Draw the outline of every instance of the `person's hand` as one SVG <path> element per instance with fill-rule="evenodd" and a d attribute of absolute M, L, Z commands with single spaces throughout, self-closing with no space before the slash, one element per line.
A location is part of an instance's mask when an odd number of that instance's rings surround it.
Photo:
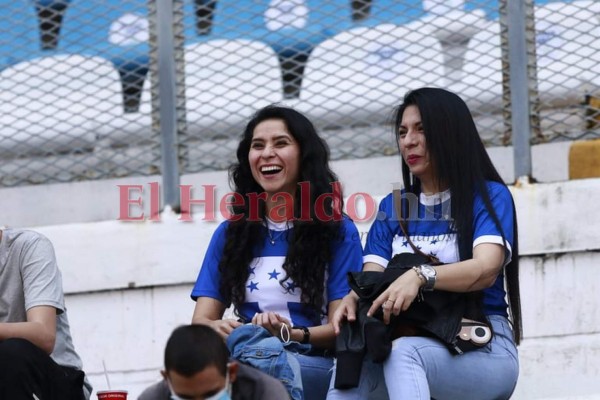
<path fill-rule="evenodd" d="M 263 313 L 256 313 L 252 319 L 250 323 L 261 326 L 268 330 L 272 335 L 277 337 L 281 339 L 281 330 L 283 325 L 287 325 L 288 331 L 291 331 L 291 322 L 285 318 L 278 314 L 274 312 L 267 312 Z"/>
<path fill-rule="evenodd" d="M 402 311 L 406 311 L 419 293 L 420 288 L 423 283 L 419 275 L 412 271 L 408 271 L 396 279 L 384 292 L 375 299 L 367 313 L 368 316 L 372 316 L 380 306 L 383 310 L 383 322 L 389 325 L 391 314 L 397 315 Z"/>
<path fill-rule="evenodd" d="M 218 319 L 220 320 L 215 320 L 203 322 L 206 325 L 210 326 L 214 330 L 222 337 L 226 340 L 229 335 L 236 328 L 244 324 L 232 319 Z"/>
<path fill-rule="evenodd" d="M 358 296 L 352 291 L 343 298 L 340 304 L 335 311 L 331 320 L 334 330 L 336 337 L 340 332 L 340 325 L 343 320 L 346 319 L 350 322 L 356 321 L 356 312 L 357 308 Z"/>

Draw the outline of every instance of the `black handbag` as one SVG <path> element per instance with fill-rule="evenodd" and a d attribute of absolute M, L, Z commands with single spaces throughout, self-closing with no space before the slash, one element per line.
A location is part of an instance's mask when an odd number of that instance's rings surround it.
<path fill-rule="evenodd" d="M 458 340 L 457 336 L 461 329 L 461 322 L 467 311 L 467 298 L 466 294 L 438 290 L 428 292 L 422 292 L 406 311 L 401 312 L 398 316 L 391 315 L 390 324 L 385 328 L 387 337 L 381 337 L 372 340 L 380 341 L 391 340 L 395 338 L 394 332 L 416 331 L 413 335 L 429 336 L 437 338 L 446 344 L 451 351 L 457 354 L 463 352 L 458 346 Z M 367 311 L 370 307 L 373 300 L 377 297 L 395 280 L 414 266 L 431 263 L 431 260 L 420 254 L 402 253 L 395 255 L 383 272 L 372 271 L 356 272 L 348 273 L 349 285 L 359 297 L 358 309 Z M 380 309 L 371 317 L 383 321 L 383 313 Z M 386 357 L 390 353 L 384 350 L 379 358 Z M 371 341 L 366 332 L 366 341 Z"/>

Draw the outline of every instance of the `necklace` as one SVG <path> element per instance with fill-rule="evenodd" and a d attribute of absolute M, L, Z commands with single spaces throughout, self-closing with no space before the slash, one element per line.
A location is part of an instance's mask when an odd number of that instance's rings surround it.
<path fill-rule="evenodd" d="M 268 226 L 266 227 L 267 231 L 270 241 L 271 245 L 274 245 L 275 243 L 275 239 L 271 231 Z"/>
<path fill-rule="evenodd" d="M 269 239 L 269 241 L 271 245 L 275 245 L 276 240 L 277 240 L 286 232 L 288 228 L 287 222 L 286 220 L 285 230 L 274 230 L 275 233 L 273 234 L 269 226 L 269 222 L 265 222 L 264 226 L 266 228 Z"/>

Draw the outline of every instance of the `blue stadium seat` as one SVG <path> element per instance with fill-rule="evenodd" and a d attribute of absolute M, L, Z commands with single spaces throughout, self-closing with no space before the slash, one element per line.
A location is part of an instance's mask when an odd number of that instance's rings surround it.
<path fill-rule="evenodd" d="M 35 7 L 30 0 L 0 0 L 0 70 L 19 62 L 39 56 L 41 51 L 38 21 L 35 11 Z"/>

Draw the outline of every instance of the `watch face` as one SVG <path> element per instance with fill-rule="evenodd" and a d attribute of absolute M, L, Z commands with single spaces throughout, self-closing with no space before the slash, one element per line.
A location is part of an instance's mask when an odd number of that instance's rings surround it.
<path fill-rule="evenodd" d="M 436 276 L 436 272 L 434 268 L 430 266 L 421 266 L 421 271 L 424 276 L 429 277 L 434 277 Z"/>

